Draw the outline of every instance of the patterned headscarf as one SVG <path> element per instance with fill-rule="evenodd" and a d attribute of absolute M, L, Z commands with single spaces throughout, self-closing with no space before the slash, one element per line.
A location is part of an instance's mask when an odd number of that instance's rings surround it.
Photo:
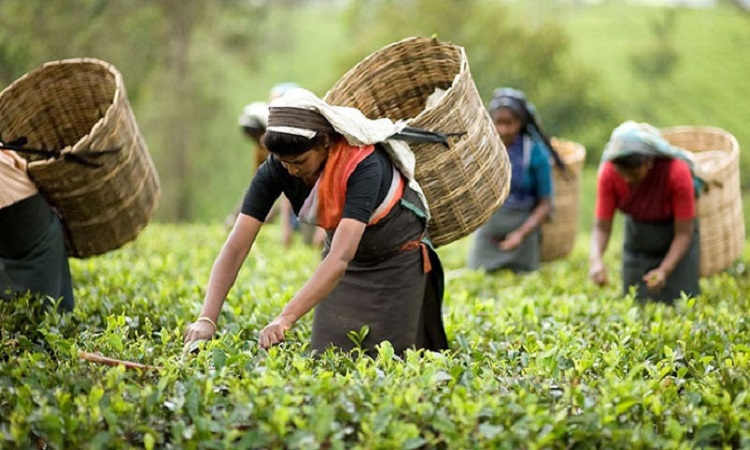
<path fill-rule="evenodd" d="M 562 170 L 565 176 L 568 176 L 567 167 L 553 147 L 547 135 L 543 132 L 538 119 L 535 106 L 527 99 L 526 95 L 523 91 L 513 88 L 505 87 L 496 89 L 493 93 L 493 97 L 490 101 L 488 107 L 491 112 L 501 108 L 508 108 L 522 121 L 522 132 L 528 135 L 532 138 L 544 144 L 558 167 Z"/>
<path fill-rule="evenodd" d="M 509 108 L 515 115 L 521 119 L 524 128 L 526 127 L 531 116 L 535 115 L 535 108 L 532 103 L 528 101 L 524 92 L 513 88 L 498 88 L 493 92 L 493 96 L 488 106 L 490 111 L 494 111 L 503 108 Z"/>
<path fill-rule="evenodd" d="M 696 162 L 691 153 L 683 149 L 671 145 L 661 134 L 658 129 L 649 124 L 630 121 L 626 121 L 614 129 L 609 140 L 604 149 L 601 159 L 602 163 L 635 154 L 658 158 L 680 159 L 688 164 L 692 173 L 697 194 L 702 191 L 704 184 L 708 180 L 707 176 Z"/>

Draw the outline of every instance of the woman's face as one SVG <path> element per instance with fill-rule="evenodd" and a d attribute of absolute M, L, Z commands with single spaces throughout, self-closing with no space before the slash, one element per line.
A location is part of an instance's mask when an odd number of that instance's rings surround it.
<path fill-rule="evenodd" d="M 616 170 L 628 183 L 632 184 L 636 184 L 644 179 L 653 165 L 653 161 L 648 161 L 636 167 L 627 169 L 625 168 L 619 167 L 615 164 L 614 166 Z"/>
<path fill-rule="evenodd" d="M 510 109 L 502 107 L 491 112 L 491 117 L 498 133 L 506 147 L 510 145 L 514 141 L 521 131 L 522 125 L 521 119 L 514 114 Z"/>
<path fill-rule="evenodd" d="M 274 154 L 274 157 L 281 162 L 284 168 L 293 176 L 307 180 L 314 180 L 318 177 L 323 168 L 328 155 L 328 145 L 315 147 L 304 153 L 292 156 L 283 156 Z"/>

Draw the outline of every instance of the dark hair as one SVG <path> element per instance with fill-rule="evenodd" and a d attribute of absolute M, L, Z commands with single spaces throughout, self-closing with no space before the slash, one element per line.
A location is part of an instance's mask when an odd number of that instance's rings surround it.
<path fill-rule="evenodd" d="M 502 109 L 506 109 L 512 113 L 515 117 L 521 121 L 521 127 L 524 132 L 528 132 L 527 127 L 530 118 L 530 114 L 524 104 L 515 98 L 505 97 L 497 97 L 492 99 L 489 106 L 490 114 Z"/>
<path fill-rule="evenodd" d="M 612 163 L 617 167 L 624 170 L 630 170 L 635 169 L 649 162 L 654 157 L 641 154 L 637 153 L 633 153 L 628 155 L 619 157 L 612 159 Z"/>
<path fill-rule="evenodd" d="M 329 140 L 329 136 L 324 133 L 317 133 L 313 138 L 309 139 L 303 136 L 273 131 L 267 131 L 262 139 L 263 146 L 271 153 L 282 156 L 293 156 L 300 155 L 316 147 L 323 145 Z"/>
<path fill-rule="evenodd" d="M 252 138 L 259 139 L 260 139 L 265 132 L 265 127 L 261 127 L 241 126 L 242 130 L 244 134 Z"/>

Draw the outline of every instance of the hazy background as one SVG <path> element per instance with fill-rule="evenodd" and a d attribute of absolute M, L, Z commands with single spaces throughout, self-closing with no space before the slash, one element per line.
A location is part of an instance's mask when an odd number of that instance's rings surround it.
<path fill-rule="evenodd" d="M 253 147 L 241 134 L 236 120 L 245 103 L 265 99 L 275 83 L 293 81 L 321 95 L 346 71 L 369 54 L 390 43 L 414 35 L 436 36 L 466 47 L 473 78 L 486 102 L 495 87 L 512 86 L 525 90 L 540 112 L 548 133 L 583 143 L 588 150 L 582 221 L 587 227 L 593 200 L 595 167 L 610 131 L 623 120 L 647 121 L 659 127 L 689 124 L 718 126 L 734 134 L 742 146 L 750 146 L 750 4 L 742 1 L 628 1 L 351 0 L 287 1 L 241 0 L 0 0 L 0 90 L 28 71 L 49 60 L 83 56 L 97 57 L 112 63 L 122 72 L 136 117 L 161 176 L 162 194 L 157 220 L 219 222 L 239 201 L 249 180 Z M 746 223 L 750 207 L 750 154 L 742 152 L 742 168 Z"/>

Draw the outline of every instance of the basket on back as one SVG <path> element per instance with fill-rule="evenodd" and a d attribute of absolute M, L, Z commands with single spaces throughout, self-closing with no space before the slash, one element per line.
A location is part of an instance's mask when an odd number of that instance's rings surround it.
<path fill-rule="evenodd" d="M 680 126 L 661 130 L 662 135 L 673 145 L 694 153 L 694 158 L 710 179 L 719 180 L 719 184 L 709 183 L 708 191 L 702 193 L 697 203 L 700 231 L 701 260 L 700 269 L 701 276 L 709 276 L 729 268 L 741 254 L 745 238 L 745 228 L 742 209 L 739 169 L 739 146 L 735 136 L 719 128 L 708 127 Z"/>
<path fill-rule="evenodd" d="M 158 176 L 139 131 L 127 98 L 121 74 L 112 65 L 96 59 L 80 58 L 47 63 L 17 80 L 0 93 L 0 142 L 9 143 L 25 138 L 25 143 L 19 153 L 28 160 L 28 173 L 46 199 L 61 216 L 66 236 L 66 245 L 69 255 L 80 258 L 100 254 L 118 247 L 135 238 L 151 217 L 160 193 Z M 45 150 L 47 154 L 28 153 L 28 149 Z"/>
<path fill-rule="evenodd" d="M 575 142 L 552 138 L 551 143 L 554 149 L 561 158 L 567 169 L 566 175 L 556 165 L 553 170 L 554 209 L 551 219 L 543 224 L 541 230 L 542 238 L 541 261 L 551 261 L 563 258 L 569 254 L 574 245 L 579 226 L 581 173 L 583 168 L 586 152 L 584 146 Z"/>
<path fill-rule="evenodd" d="M 415 176 L 425 192 L 432 217 L 428 227 L 432 243 L 437 246 L 452 242 L 470 233 L 483 224 L 502 203 L 509 193 L 510 165 L 502 143 L 479 95 L 470 73 L 467 57 L 462 47 L 428 38 L 414 37 L 391 44 L 370 55 L 345 74 L 328 92 L 324 100 L 330 104 L 357 108 L 371 119 L 387 117 L 393 120 L 406 120 L 410 126 L 447 133 L 466 133 L 462 136 L 449 138 L 449 148 L 436 144 L 410 144 L 416 158 Z M 446 91 L 435 104 L 427 108 L 428 99 L 437 89 Z"/>

